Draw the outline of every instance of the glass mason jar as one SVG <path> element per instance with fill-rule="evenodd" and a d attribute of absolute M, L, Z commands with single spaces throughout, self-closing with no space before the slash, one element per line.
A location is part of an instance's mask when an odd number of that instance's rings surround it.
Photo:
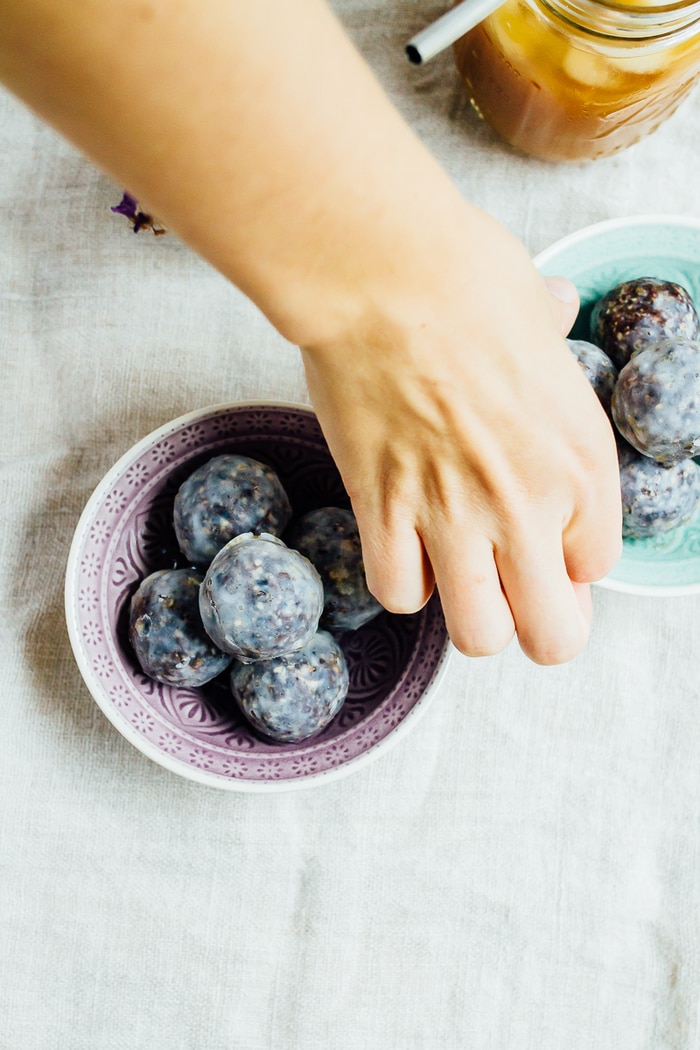
<path fill-rule="evenodd" d="M 505 0 L 504 4 L 455 44 L 455 59 L 476 111 L 507 141 L 524 152 L 552 161 L 594 159 L 624 149 L 656 129 L 674 110 L 691 89 L 700 70 L 700 0 L 660 4 L 613 2 L 598 0 Z"/>

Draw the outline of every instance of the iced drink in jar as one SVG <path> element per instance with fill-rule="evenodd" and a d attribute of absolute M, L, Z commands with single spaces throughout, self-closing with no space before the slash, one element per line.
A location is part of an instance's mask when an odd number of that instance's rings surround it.
<path fill-rule="evenodd" d="M 622 150 L 647 135 L 668 117 L 692 88 L 700 69 L 700 0 L 661 5 L 638 2 L 601 3 L 596 0 L 506 0 L 503 5 L 455 44 L 455 59 L 476 111 L 507 141 L 524 152 L 553 161 L 592 159 Z"/>

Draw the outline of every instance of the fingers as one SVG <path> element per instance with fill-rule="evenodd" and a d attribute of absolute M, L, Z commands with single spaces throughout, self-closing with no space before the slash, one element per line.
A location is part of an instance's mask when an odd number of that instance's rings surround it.
<path fill-rule="evenodd" d="M 609 475 L 601 484 L 584 486 L 588 496 L 564 528 L 555 504 L 519 505 L 512 507 L 494 542 L 477 523 L 445 511 L 418 525 L 407 502 L 400 513 L 395 503 L 381 507 L 357 498 L 354 507 L 362 537 L 364 562 L 369 589 L 386 608 L 397 613 L 413 613 L 426 604 L 436 580 L 452 644 L 466 655 L 474 657 L 497 654 L 506 647 L 516 632 L 523 652 L 536 663 L 546 665 L 562 663 L 574 658 L 588 643 L 592 609 L 589 583 L 608 572 L 619 554 L 619 491 L 614 456 Z"/>
<path fill-rule="evenodd" d="M 602 522 L 616 523 L 621 513 L 617 503 L 612 505 L 606 515 L 598 518 L 590 529 L 586 530 L 585 521 L 577 517 L 564 535 L 564 547 L 567 572 L 573 583 L 590 583 L 602 579 L 613 567 L 620 557 L 622 550 L 621 522 L 617 531 L 601 527 Z"/>
<path fill-rule="evenodd" d="M 591 617 L 590 594 L 586 584 L 575 585 L 569 577 L 564 559 L 561 535 L 553 532 L 548 535 L 541 529 L 528 535 L 527 542 L 517 542 L 496 553 L 496 559 L 501 580 L 511 608 L 520 645 L 524 653 L 535 662 L 544 665 L 563 663 L 571 659 L 583 649 L 588 639 Z"/>
<path fill-rule="evenodd" d="M 544 665 L 564 663 L 583 650 L 589 635 L 592 609 L 589 585 L 570 581 L 563 556 L 561 534 L 547 541 L 520 543 L 496 553 L 484 535 L 454 530 L 451 541 L 427 542 L 425 549 L 416 531 L 408 526 L 391 534 L 373 529 L 375 542 L 363 544 L 363 556 L 369 589 L 390 612 L 411 613 L 422 607 L 432 593 L 434 574 L 437 580 L 448 632 L 455 647 L 469 657 L 492 656 L 507 647 L 516 631 L 522 651 L 535 662 Z"/>
<path fill-rule="evenodd" d="M 593 613 L 591 590 L 589 583 L 579 583 L 572 581 L 572 585 L 574 592 L 583 614 L 590 625 Z"/>
<path fill-rule="evenodd" d="M 362 542 L 362 553 L 368 589 L 385 608 L 394 613 L 413 613 L 423 608 L 434 590 L 434 573 L 420 538 L 412 524 L 407 521 L 394 521 L 391 527 L 368 518 L 360 507 L 354 507 Z"/>
<path fill-rule="evenodd" d="M 578 508 L 563 532 L 563 549 L 568 576 L 576 583 L 589 583 L 601 579 L 612 569 L 622 553 L 622 530 L 619 474 L 611 437 L 611 447 L 607 461 L 601 457 L 595 490 L 591 484 L 591 501 L 584 507 Z"/>
<path fill-rule="evenodd" d="M 432 544 L 428 541 L 428 551 L 436 576 L 447 627 L 453 644 L 466 655 L 474 657 L 496 654 L 504 649 L 513 637 L 515 626 L 509 605 L 503 592 L 491 544 L 482 534 L 454 530 L 441 542 Z"/>
<path fill-rule="evenodd" d="M 562 335 L 567 335 L 576 320 L 579 308 L 579 296 L 575 285 L 567 279 L 559 276 L 544 277 L 545 283 L 552 297 L 555 314 Z"/>

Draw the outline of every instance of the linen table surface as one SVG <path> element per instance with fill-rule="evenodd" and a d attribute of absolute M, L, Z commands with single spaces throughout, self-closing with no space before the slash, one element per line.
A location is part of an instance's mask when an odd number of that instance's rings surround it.
<path fill-rule="evenodd" d="M 90 698 L 70 649 L 62 607 L 68 548 L 81 510 L 104 472 L 136 441 L 169 419 L 210 404 L 250 398 L 308 402 L 300 358 L 248 300 L 172 235 L 133 234 L 126 219 L 111 212 L 122 191 L 7 93 L 0 96 L 0 652 L 0 1047 L 15 1050 L 648 1050 L 689 1050 L 700 1046 L 700 598 L 654 599 L 595 589 L 595 621 L 587 651 L 566 666 L 538 668 L 513 644 L 502 655 L 477 661 L 455 654 L 437 695 L 413 732 L 377 760 L 343 779 L 306 790 L 264 795 L 218 791 L 185 780 L 149 761 L 121 737 Z M 533 255 L 565 234 L 602 219 L 659 212 L 699 216 L 700 96 L 696 91 L 652 137 L 619 155 L 593 163 L 553 165 L 517 155 L 472 114 L 449 53 L 416 70 L 402 56 L 405 41 L 445 9 L 432 0 L 336 0 L 334 8 L 394 102 L 466 196 L 515 231 Z"/>

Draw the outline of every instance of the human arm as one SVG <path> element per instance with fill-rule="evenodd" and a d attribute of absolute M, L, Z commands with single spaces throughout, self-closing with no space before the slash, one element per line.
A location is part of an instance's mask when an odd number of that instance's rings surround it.
<path fill-rule="evenodd" d="M 495 652 L 509 642 L 515 624 L 522 647 L 532 658 L 547 663 L 569 658 L 583 646 L 587 633 L 586 588 L 575 587 L 607 572 L 619 550 L 619 494 L 613 439 L 605 418 L 563 341 L 559 312 L 521 245 L 495 221 L 465 201 L 396 112 L 324 3 L 317 0 L 245 2 L 176 0 L 1 0 L 0 76 L 9 87 L 68 137 L 252 298 L 287 338 L 302 347 L 312 399 L 354 504 L 370 586 L 385 606 L 409 612 L 425 602 L 436 575 L 452 639 L 468 654 Z"/>

